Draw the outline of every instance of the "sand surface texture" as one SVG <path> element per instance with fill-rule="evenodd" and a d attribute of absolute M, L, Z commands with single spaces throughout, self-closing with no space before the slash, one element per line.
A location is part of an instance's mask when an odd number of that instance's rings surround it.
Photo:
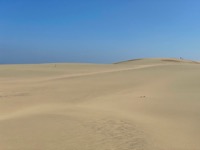
<path fill-rule="evenodd" d="M 112 64 L 101 65 L 97 64 L 55 64 L 23 65 L 0 65 L 0 150 L 200 150 L 200 64 L 196 62 L 174 59 L 169 59 L 141 59 Z"/>

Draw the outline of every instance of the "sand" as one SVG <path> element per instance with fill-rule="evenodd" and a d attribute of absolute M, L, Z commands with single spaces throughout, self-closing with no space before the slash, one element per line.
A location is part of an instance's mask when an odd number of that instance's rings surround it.
<path fill-rule="evenodd" d="M 200 90 L 200 64 L 197 62 L 175 59 L 158 58 L 160 59 L 142 59 L 134 60 L 113 64 L 55 64 L 21 65 L 0 65 L 0 150 L 200 150 Z"/>

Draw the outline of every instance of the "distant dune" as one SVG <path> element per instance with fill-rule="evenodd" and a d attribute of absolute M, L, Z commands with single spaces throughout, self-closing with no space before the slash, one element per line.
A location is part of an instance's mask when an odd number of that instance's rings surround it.
<path fill-rule="evenodd" d="M 163 58 L 149 59 L 146 58 L 142 59 L 132 60 L 111 64 L 58 64 L 22 65 L 0 65 L 0 150 L 200 150 L 200 145 L 199 141 L 200 137 L 200 63 L 195 61 L 171 58 Z"/>
<path fill-rule="evenodd" d="M 139 63 L 138 62 L 141 64 L 146 63 L 159 63 L 159 61 L 162 62 L 166 62 L 181 63 L 195 63 L 200 64 L 200 62 L 195 61 L 191 60 L 187 60 L 182 58 L 179 59 L 175 58 L 142 58 L 140 59 L 136 59 L 124 61 L 115 63 L 113 64 L 118 64 L 127 63 L 125 64 L 130 63 L 128 64 L 133 63 L 137 63 L 135 62 Z"/>

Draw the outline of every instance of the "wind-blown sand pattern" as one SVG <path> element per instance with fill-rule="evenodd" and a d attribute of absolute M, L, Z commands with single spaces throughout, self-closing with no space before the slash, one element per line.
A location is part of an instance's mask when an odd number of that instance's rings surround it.
<path fill-rule="evenodd" d="M 55 64 L 23 65 L 0 65 L 0 150 L 200 150 L 200 90 L 200 64 L 197 62 L 175 59 L 164 59 L 141 59 L 106 65 L 88 64 Z"/>

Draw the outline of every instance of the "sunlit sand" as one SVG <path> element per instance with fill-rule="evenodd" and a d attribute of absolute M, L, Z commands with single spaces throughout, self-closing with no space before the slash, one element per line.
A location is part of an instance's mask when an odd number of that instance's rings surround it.
<path fill-rule="evenodd" d="M 112 64 L 49 64 L 27 65 L 0 65 L 0 150 L 199 150 L 200 148 L 200 75 L 200 64 L 197 62 L 178 59 L 158 58 L 160 59 L 143 59 L 133 60 Z"/>

